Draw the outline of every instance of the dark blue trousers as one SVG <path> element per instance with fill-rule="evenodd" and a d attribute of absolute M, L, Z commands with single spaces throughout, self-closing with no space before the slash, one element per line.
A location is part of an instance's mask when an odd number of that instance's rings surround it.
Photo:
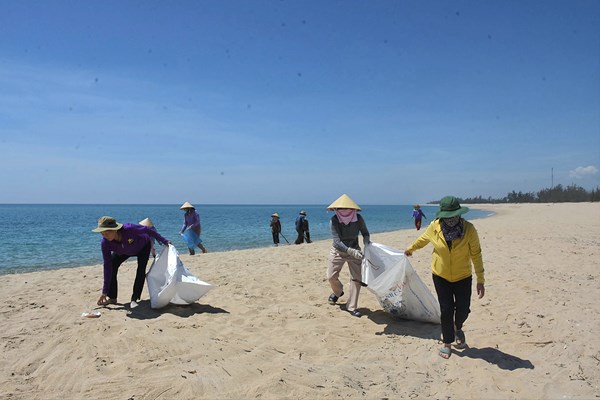
<path fill-rule="evenodd" d="M 141 297 L 142 292 L 145 280 L 147 264 L 150 256 L 151 246 L 151 242 L 148 242 L 146 246 L 136 255 L 138 264 L 133 289 L 133 293 L 131 297 L 131 301 L 138 301 Z M 118 285 L 117 276 L 118 270 L 121 264 L 131 256 L 118 254 L 113 251 L 111 258 L 113 267 L 111 280 L 107 294 L 109 298 L 116 299 L 118 292 Z"/>

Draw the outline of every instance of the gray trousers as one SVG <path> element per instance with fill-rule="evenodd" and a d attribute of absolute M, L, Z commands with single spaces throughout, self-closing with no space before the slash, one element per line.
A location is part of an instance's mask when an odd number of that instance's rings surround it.
<path fill-rule="evenodd" d="M 327 278 L 333 292 L 336 296 L 340 297 L 343 291 L 343 285 L 339 278 L 340 271 L 345 263 L 348 263 L 349 270 L 351 278 L 349 285 L 348 299 L 346 303 L 346 309 L 349 311 L 355 311 L 358 307 L 358 299 L 361 287 L 360 282 L 362 280 L 361 271 L 361 261 L 344 252 L 341 252 L 332 247 L 328 259 Z"/>

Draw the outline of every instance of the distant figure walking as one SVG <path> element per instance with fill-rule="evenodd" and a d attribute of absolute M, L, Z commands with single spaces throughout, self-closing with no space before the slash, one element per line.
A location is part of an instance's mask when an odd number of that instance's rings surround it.
<path fill-rule="evenodd" d="M 416 204 L 413 209 L 412 216 L 414 219 L 414 223 L 417 230 L 420 230 L 422 222 L 422 218 L 427 218 L 421 209 L 420 205 Z"/>
<path fill-rule="evenodd" d="M 281 232 L 281 226 L 280 219 L 278 213 L 275 213 L 271 215 L 272 218 L 270 222 L 270 226 L 272 231 L 272 236 L 274 245 L 277 246 L 279 245 L 279 236 Z"/>
<path fill-rule="evenodd" d="M 308 244 L 312 242 L 310 239 L 309 225 L 308 221 L 306 217 L 306 213 L 303 209 L 297 218 L 295 222 L 295 226 L 297 233 L 297 238 L 294 244 L 300 244 L 304 242 L 305 239 Z"/>
<path fill-rule="evenodd" d="M 201 228 L 200 217 L 193 205 L 186 201 L 180 208 L 185 211 L 184 218 L 184 223 L 180 232 L 187 244 L 190 255 L 195 255 L 195 248 L 196 246 L 202 250 L 202 253 L 207 253 L 207 249 L 203 246 L 201 236 Z"/>

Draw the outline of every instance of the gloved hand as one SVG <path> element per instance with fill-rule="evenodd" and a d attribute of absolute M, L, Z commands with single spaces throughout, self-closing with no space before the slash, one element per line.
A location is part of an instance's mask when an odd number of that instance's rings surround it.
<path fill-rule="evenodd" d="M 353 257 L 360 260 L 364 257 L 363 256 L 362 252 L 356 249 L 352 248 L 348 248 L 347 253 Z"/>

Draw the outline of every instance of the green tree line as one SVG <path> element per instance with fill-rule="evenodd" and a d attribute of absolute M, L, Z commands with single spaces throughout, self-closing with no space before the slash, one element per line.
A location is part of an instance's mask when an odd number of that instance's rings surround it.
<path fill-rule="evenodd" d="M 527 193 L 512 191 L 502 198 L 494 198 L 490 197 L 484 198 L 480 196 L 468 198 L 458 198 L 461 204 L 503 203 L 550 203 L 573 202 L 596 202 L 600 201 L 600 187 L 588 191 L 580 186 L 574 184 L 564 187 L 560 184 L 551 188 L 543 189 L 537 192 L 527 192 Z M 429 203 L 438 205 L 439 201 Z"/>

